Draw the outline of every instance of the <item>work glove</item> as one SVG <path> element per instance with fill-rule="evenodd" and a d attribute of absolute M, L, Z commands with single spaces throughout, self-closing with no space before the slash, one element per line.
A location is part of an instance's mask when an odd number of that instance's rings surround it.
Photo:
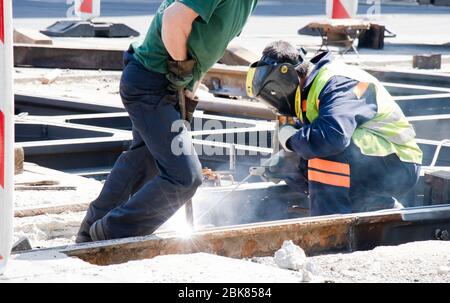
<path fill-rule="evenodd" d="M 291 137 L 297 133 L 298 129 L 297 129 L 290 125 L 284 125 L 280 127 L 278 134 L 279 141 L 283 148 L 287 151 L 292 151 L 287 146 L 287 142 Z"/>
<path fill-rule="evenodd" d="M 285 179 L 289 174 L 295 171 L 300 159 L 295 153 L 284 151 L 286 150 L 281 150 L 264 161 L 261 166 L 264 170 L 261 176 L 265 181 L 270 181 L 276 183 L 280 181 Z"/>
<path fill-rule="evenodd" d="M 193 59 L 182 61 L 178 61 L 168 60 L 167 63 L 168 72 L 165 77 L 170 81 L 168 88 L 173 91 L 178 91 L 185 88 L 193 79 L 193 70 L 196 63 L 197 62 Z"/>
<path fill-rule="evenodd" d="M 281 150 L 262 163 L 262 166 L 251 169 L 251 174 L 260 176 L 263 181 L 272 182 L 276 184 L 283 180 L 284 180 L 289 187 L 293 190 L 303 194 L 308 194 L 308 182 L 306 177 L 307 173 L 307 161 L 301 159 L 300 156 L 295 153 Z"/>

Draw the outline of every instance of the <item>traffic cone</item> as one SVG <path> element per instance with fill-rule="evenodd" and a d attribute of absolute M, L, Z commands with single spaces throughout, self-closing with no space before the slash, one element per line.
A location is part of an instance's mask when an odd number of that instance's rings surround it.
<path fill-rule="evenodd" d="M 91 20 L 95 18 L 100 16 L 100 0 L 79 0 L 78 4 L 75 9 L 75 14 L 83 20 Z"/>
<path fill-rule="evenodd" d="M 83 1 L 80 6 L 80 12 L 88 14 L 92 14 L 93 10 L 93 5 L 92 0 L 83 0 Z"/>
<path fill-rule="evenodd" d="M 353 18 L 356 16 L 358 4 L 358 0 L 327 0 L 327 5 L 326 9 L 327 11 L 327 15 L 329 18 L 336 19 Z"/>

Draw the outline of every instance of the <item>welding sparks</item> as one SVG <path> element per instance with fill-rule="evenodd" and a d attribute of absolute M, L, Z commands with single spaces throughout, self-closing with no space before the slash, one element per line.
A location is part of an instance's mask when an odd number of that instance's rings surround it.
<path fill-rule="evenodd" d="M 168 231 L 172 231 L 174 232 L 179 236 L 183 238 L 190 238 L 194 230 L 193 226 L 190 225 L 185 215 L 185 206 L 183 206 L 163 225 L 160 228 L 160 230 Z"/>

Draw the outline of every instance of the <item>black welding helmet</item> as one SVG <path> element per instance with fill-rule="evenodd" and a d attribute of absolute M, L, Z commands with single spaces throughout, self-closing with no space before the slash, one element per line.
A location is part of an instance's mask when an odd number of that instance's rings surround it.
<path fill-rule="evenodd" d="M 300 101 L 300 85 L 298 75 L 295 68 L 304 61 L 304 56 L 306 52 L 302 49 L 300 52 L 298 61 L 294 62 L 278 62 L 270 58 L 264 57 L 250 66 L 247 76 L 246 89 L 248 96 L 256 98 L 269 106 L 276 114 L 280 115 L 295 116 L 295 108 L 296 100 Z"/>

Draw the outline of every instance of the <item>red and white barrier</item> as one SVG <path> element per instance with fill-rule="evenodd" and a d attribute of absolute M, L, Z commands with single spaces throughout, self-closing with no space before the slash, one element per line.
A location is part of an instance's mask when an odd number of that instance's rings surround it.
<path fill-rule="evenodd" d="M 100 16 L 100 0 L 77 0 L 75 7 L 75 14 L 82 19 L 87 21 Z"/>
<path fill-rule="evenodd" d="M 326 5 L 326 13 L 328 18 L 336 19 L 353 18 L 356 16 L 358 7 L 358 0 L 327 0 Z"/>
<path fill-rule="evenodd" d="M 14 198 L 13 194 L 14 188 L 13 177 L 14 179 L 14 117 L 13 84 L 13 37 L 12 14 L 12 0 L 0 0 L 0 274 L 4 271 L 9 258 L 12 245 L 13 231 L 13 206 Z"/>

